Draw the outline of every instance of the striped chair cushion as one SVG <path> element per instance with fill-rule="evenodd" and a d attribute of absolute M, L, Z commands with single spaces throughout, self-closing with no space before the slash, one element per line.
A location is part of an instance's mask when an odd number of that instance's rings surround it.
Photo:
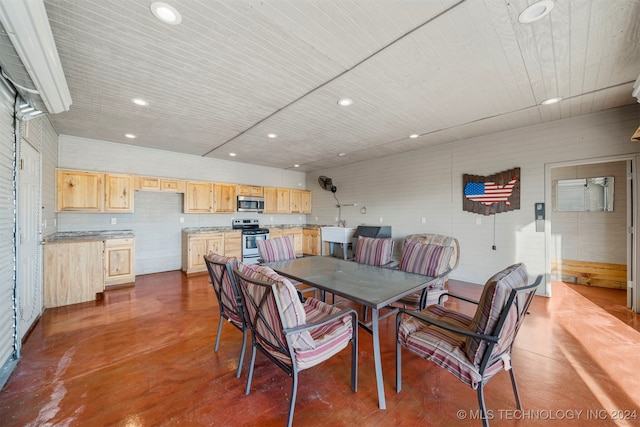
<path fill-rule="evenodd" d="M 478 367 L 472 363 L 467 357 L 465 350 L 466 341 L 464 336 L 428 325 L 414 318 L 408 318 L 402 321 L 398 333 L 398 341 L 407 349 L 447 370 L 464 383 L 476 389 L 482 380 Z M 473 319 L 461 313 L 453 311 L 439 305 L 431 305 L 420 313 L 424 316 L 429 317 L 462 329 L 468 329 Z M 485 380 L 506 367 L 503 359 L 498 358 L 494 363 L 485 370 Z"/>
<path fill-rule="evenodd" d="M 500 315 L 512 289 L 524 286 L 528 283 L 528 275 L 524 264 L 520 263 L 511 266 L 497 273 L 488 280 L 483 290 L 476 313 L 470 324 L 469 328 L 477 333 L 490 335 L 494 333 Z M 466 355 L 476 366 L 480 363 L 487 346 L 486 342 L 469 337 L 466 341 Z M 513 334 L 517 318 L 515 313 L 516 307 L 514 304 L 512 312 L 507 318 L 501 335 Z M 495 347 L 494 352 L 501 350 L 499 345 Z"/>
<path fill-rule="evenodd" d="M 454 253 L 454 248 L 450 246 L 442 246 L 430 244 L 423 244 L 416 241 L 407 241 L 404 246 L 399 266 L 400 270 L 434 277 L 443 273 L 450 265 L 451 258 Z M 444 277 L 436 283 L 430 285 L 430 289 L 441 289 L 444 285 Z"/>
<path fill-rule="evenodd" d="M 263 262 L 272 262 L 289 260 L 296 258 L 292 236 L 284 236 L 284 237 L 262 240 L 257 240 L 256 244 L 258 249 L 259 255 Z"/>
<path fill-rule="evenodd" d="M 231 282 L 233 279 L 230 274 L 219 271 L 217 273 L 218 277 L 222 276 L 221 293 L 221 304 L 230 309 L 224 311 L 224 313 L 232 323 L 242 329 L 243 324 L 242 313 L 239 307 L 235 296 L 234 287 Z M 213 253 L 209 253 L 208 257 L 215 262 L 220 262 L 226 264 L 230 264 L 231 270 L 232 270 L 238 267 L 238 259 L 234 257 L 226 257 Z M 212 266 L 213 268 L 220 269 L 226 268 L 217 264 Z M 215 283 L 214 286 L 218 286 Z"/>
<path fill-rule="evenodd" d="M 374 238 L 359 236 L 357 241 L 355 254 L 354 258 L 357 263 L 379 266 L 388 264 L 391 260 L 393 245 L 393 240 L 390 238 Z"/>
<path fill-rule="evenodd" d="M 305 309 L 300 301 L 296 290 L 292 283 L 286 278 L 280 275 L 267 266 L 240 264 L 240 271 L 248 277 L 275 285 L 275 290 L 274 294 L 280 304 L 282 311 L 282 322 L 272 322 L 272 325 L 282 324 L 284 328 L 291 328 L 306 324 L 307 320 Z M 304 331 L 297 334 L 292 341 L 295 349 L 310 350 L 315 348 L 315 343 L 309 331 Z M 269 307 L 269 313 L 278 313 L 277 307 Z M 281 337 L 284 342 L 284 334 Z"/>

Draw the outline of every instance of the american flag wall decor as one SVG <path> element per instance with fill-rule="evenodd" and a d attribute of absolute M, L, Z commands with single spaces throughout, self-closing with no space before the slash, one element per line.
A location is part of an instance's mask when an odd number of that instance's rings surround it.
<path fill-rule="evenodd" d="M 463 174 L 463 211 L 471 212 L 486 215 L 490 215 L 513 210 L 520 209 L 520 168 L 515 168 L 510 170 L 502 172 L 489 176 L 481 176 L 477 175 Z"/>

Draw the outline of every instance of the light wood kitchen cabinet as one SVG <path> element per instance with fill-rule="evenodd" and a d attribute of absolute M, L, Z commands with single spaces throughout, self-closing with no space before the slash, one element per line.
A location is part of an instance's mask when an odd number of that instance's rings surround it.
<path fill-rule="evenodd" d="M 224 252 L 225 256 L 230 257 L 235 257 L 242 260 L 242 235 L 241 231 L 233 231 L 231 232 L 224 232 Z"/>
<path fill-rule="evenodd" d="M 259 186 L 239 185 L 241 184 L 237 185 L 237 195 L 239 196 L 243 196 L 262 197 L 263 195 L 263 187 Z"/>
<path fill-rule="evenodd" d="M 279 228 L 270 228 L 269 231 L 269 237 L 270 239 L 283 237 L 284 233 L 283 234 L 283 229 Z"/>
<path fill-rule="evenodd" d="M 320 228 L 303 228 L 303 254 L 313 256 L 321 254 L 321 245 Z"/>
<path fill-rule="evenodd" d="M 214 212 L 219 213 L 231 213 L 236 211 L 236 184 L 228 184 L 214 183 Z"/>
<path fill-rule="evenodd" d="M 133 178 L 129 175 L 113 174 L 105 174 L 104 183 L 105 181 L 105 200 L 104 211 L 109 212 L 133 212 L 134 206 L 133 190 L 134 186 Z"/>
<path fill-rule="evenodd" d="M 136 176 L 135 181 L 135 190 L 142 191 L 154 191 L 176 193 L 185 193 L 185 186 L 186 182 L 182 180 L 167 178 Z"/>
<path fill-rule="evenodd" d="M 290 192 L 290 213 L 296 213 L 311 214 L 311 192 L 306 190 L 295 190 L 291 189 Z"/>
<path fill-rule="evenodd" d="M 303 256 L 303 232 L 302 228 L 284 228 L 283 231 L 283 235 L 286 236 L 290 235 L 293 236 L 294 250 L 297 256 Z"/>
<path fill-rule="evenodd" d="M 213 184 L 209 182 L 187 181 L 186 184 L 186 188 L 183 203 L 183 212 L 188 213 L 209 213 L 213 212 Z"/>
<path fill-rule="evenodd" d="M 103 182 L 105 173 L 97 172 L 58 169 L 56 175 L 56 211 L 72 211 L 101 212 L 104 208 L 104 187 Z"/>
<path fill-rule="evenodd" d="M 83 302 L 96 300 L 96 294 L 103 292 L 105 284 L 105 275 L 103 259 L 104 249 L 104 241 L 87 241 L 48 243 L 44 245 L 44 304 L 46 308 L 56 307 Z"/>
<path fill-rule="evenodd" d="M 291 213 L 290 189 L 264 187 L 264 198 L 265 206 L 264 213 Z"/>
<path fill-rule="evenodd" d="M 233 256 L 241 259 L 241 231 L 215 232 L 195 232 L 187 230 L 183 230 L 182 235 L 182 270 L 187 274 L 206 272 L 206 267 L 203 256 L 211 252 L 230 257 Z"/>
<path fill-rule="evenodd" d="M 116 239 L 107 239 L 104 244 L 105 246 L 105 254 L 104 258 L 105 264 L 105 286 L 118 285 L 135 281 L 135 259 L 134 238 L 118 238 Z"/>

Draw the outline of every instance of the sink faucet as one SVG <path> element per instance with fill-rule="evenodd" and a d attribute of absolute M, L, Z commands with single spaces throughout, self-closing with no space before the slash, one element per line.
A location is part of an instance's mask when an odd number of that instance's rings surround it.
<path fill-rule="evenodd" d="M 338 222 L 338 226 L 342 227 L 346 227 L 346 220 L 339 220 Z"/>

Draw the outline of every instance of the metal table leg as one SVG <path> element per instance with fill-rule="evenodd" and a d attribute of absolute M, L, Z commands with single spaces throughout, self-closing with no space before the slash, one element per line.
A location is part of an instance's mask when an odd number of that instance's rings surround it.
<path fill-rule="evenodd" d="M 378 394 L 379 404 L 379 409 L 386 409 L 386 405 L 384 389 L 384 384 L 382 371 L 381 356 L 379 333 L 379 310 L 372 307 L 372 329 L 373 341 L 374 361 Z"/>

